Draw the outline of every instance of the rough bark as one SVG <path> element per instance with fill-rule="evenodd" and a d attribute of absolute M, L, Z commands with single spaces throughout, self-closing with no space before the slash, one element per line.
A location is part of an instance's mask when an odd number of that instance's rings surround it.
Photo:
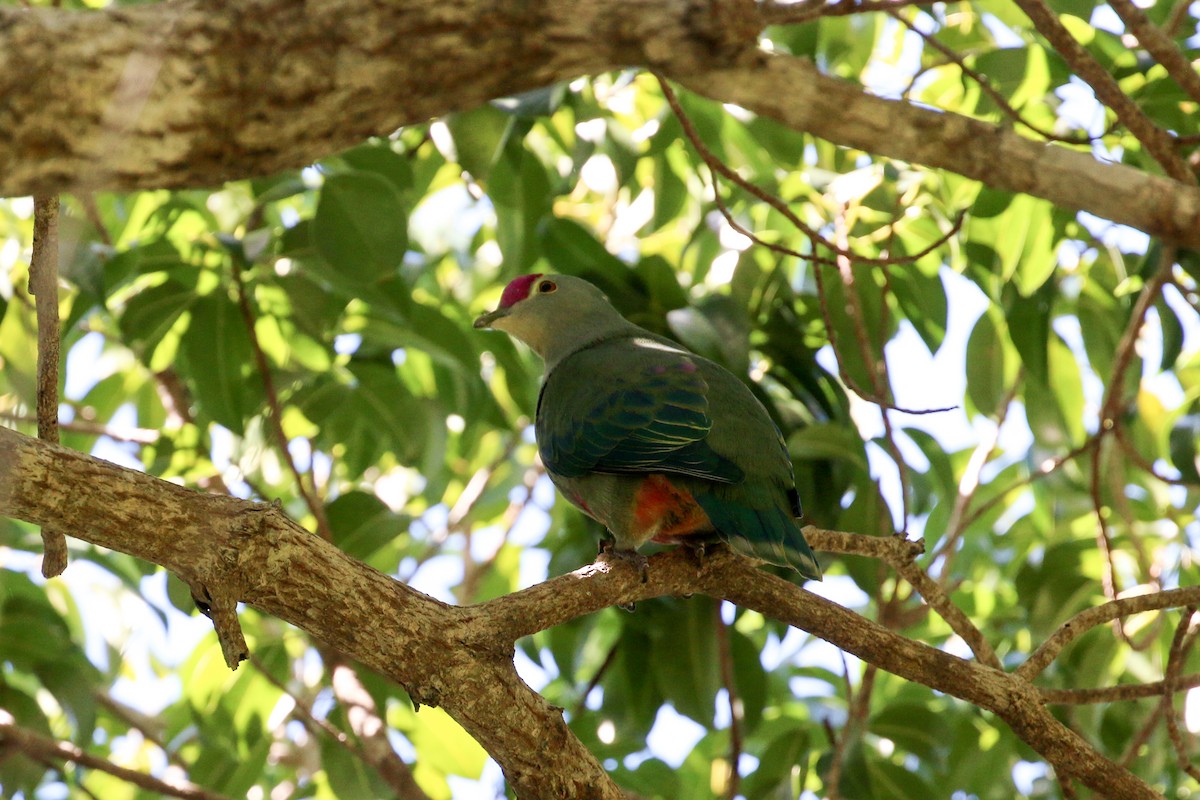
<path fill-rule="evenodd" d="M 567 726 L 561 714 L 518 678 L 512 660 L 514 643 L 520 637 L 615 604 L 700 592 L 742 605 L 801 628 L 881 668 L 993 711 L 1063 775 L 1071 775 L 1110 798 L 1156 798 L 1151 788 L 1106 758 L 1048 713 L 1033 685 L 1015 676 L 910 640 L 835 604 L 755 569 L 751 561 L 727 551 L 712 554 L 699 568 L 691 555 L 681 550 L 651 557 L 647 581 L 629 564 L 593 565 L 513 594 L 473 606 L 455 607 L 430 598 L 343 554 L 329 543 L 299 528 L 274 507 L 195 491 L 0 427 L 0 514 L 42 525 L 53 523 L 78 538 L 157 563 L 176 573 L 201 593 L 244 601 L 293 624 L 403 685 L 416 703 L 443 706 L 497 761 L 521 798 L 619 798 L 621 792 Z"/>
<path fill-rule="evenodd" d="M 158 4 L 81 12 L 47 8 L 0 7 L 0 194 L 11 195 L 94 189 L 195 188 L 302 166 L 373 136 L 499 97 L 620 67 L 649 66 L 711 98 L 736 103 L 841 145 L 953 171 L 1000 189 L 1025 192 L 1193 247 L 1200 247 L 1200 189 L 1119 165 L 1101 163 L 1085 152 L 1030 141 L 1012 131 L 958 115 L 874 97 L 855 84 L 825 76 L 800 58 L 767 57 L 753 48 L 753 34 L 763 25 L 752 2 L 737 0 L 500 0 L 415 0 L 403 3 L 351 0 L 299 5 L 288 0 L 169 0 Z"/>

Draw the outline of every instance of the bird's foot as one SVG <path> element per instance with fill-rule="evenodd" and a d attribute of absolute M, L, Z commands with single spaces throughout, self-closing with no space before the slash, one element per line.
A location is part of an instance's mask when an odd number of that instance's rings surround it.
<path fill-rule="evenodd" d="M 703 571 L 707 557 L 711 554 L 720 550 L 723 545 L 722 542 L 714 540 L 698 540 L 686 539 L 681 542 L 695 562 L 696 568 L 696 577 L 699 578 Z"/>
<path fill-rule="evenodd" d="M 610 562 L 618 560 L 631 564 L 637 569 L 642 583 L 646 583 L 648 579 L 648 558 L 632 549 L 619 549 L 613 539 L 603 539 L 600 544 L 599 551 L 599 559 Z"/>

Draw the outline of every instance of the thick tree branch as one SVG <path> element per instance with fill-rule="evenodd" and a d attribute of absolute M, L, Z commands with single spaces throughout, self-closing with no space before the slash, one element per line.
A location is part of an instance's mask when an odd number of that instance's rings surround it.
<path fill-rule="evenodd" d="M 709 4 L 687 0 L 627 0 L 589 3 L 468 0 L 392 3 L 375 0 L 340 0 L 299 6 L 289 0 L 170 0 L 155 4 L 82 12 L 12 6 L 0 7 L 0 186 L 0 194 L 28 194 L 40 187 L 119 189 L 202 186 L 298 167 L 346 148 L 371 135 L 387 135 L 401 125 L 480 105 L 491 99 L 618 67 L 666 60 L 695 63 L 718 56 L 724 33 Z"/>
<path fill-rule="evenodd" d="M 400 684 L 417 704 L 441 706 L 497 760 L 519 797 L 617 800 L 624 797 L 605 771 L 568 728 L 559 709 L 552 707 L 518 677 L 512 659 L 512 641 L 490 635 L 474 609 L 445 605 L 356 561 L 291 521 L 275 508 L 220 495 L 203 494 L 54 445 L 0 427 L 0 513 L 40 525 L 56 520 L 83 540 L 125 552 L 168 568 L 193 587 L 237 598 L 293 624 Z"/>
<path fill-rule="evenodd" d="M 754 26 L 737 26 L 738 38 L 731 42 L 715 4 L 694 0 L 533 0 L 380 3 L 375 0 L 336 0 L 303 8 L 284 0 L 167 0 L 161 3 L 91 12 L 0 6 L 0 196 L 80 190 L 196 187 L 303 166 L 375 135 L 522 91 L 626 66 L 648 66 L 714 100 L 730 102 L 844 146 L 959 173 L 998 189 L 1030 194 L 1195 248 L 1200 246 L 1200 189 L 1127 167 L 1099 162 L 1088 153 L 1040 144 L 989 123 L 869 95 L 858 85 L 823 75 L 806 60 L 760 53 L 745 38 Z"/>
<path fill-rule="evenodd" d="M 1072 776 L 1112 797 L 1155 798 L 1151 788 L 1102 755 L 1048 712 L 1037 690 L 1021 677 L 962 659 L 899 635 L 840 606 L 757 569 L 753 561 L 723 549 L 710 554 L 700 564 L 683 548 L 651 557 L 646 580 L 632 565 L 599 563 L 488 602 L 466 607 L 448 606 L 390 579 L 299 528 L 274 508 L 227 497 L 203 494 L 0 428 L 0 513 L 37 524 L 59 520 L 83 539 L 160 564 L 195 586 L 221 585 L 221 590 L 299 627 L 402 684 L 416 703 L 441 705 L 500 763 L 510 784 L 522 798 L 619 798 L 622 793 L 569 729 L 560 713 L 519 679 L 512 661 L 513 644 L 518 637 L 615 604 L 699 592 L 752 609 L 807 631 L 880 668 L 995 712 L 1063 775 Z"/>

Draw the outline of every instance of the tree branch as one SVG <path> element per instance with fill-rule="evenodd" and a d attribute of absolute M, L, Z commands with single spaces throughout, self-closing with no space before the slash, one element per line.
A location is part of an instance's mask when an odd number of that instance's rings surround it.
<path fill-rule="evenodd" d="M 104 772 L 140 788 L 163 796 L 181 798 L 185 800 L 225 800 L 225 796 L 205 790 L 187 782 L 171 783 L 141 772 L 114 764 L 107 760 L 90 754 L 72 744 L 56 741 L 16 725 L 6 712 L 0 711 L 0 744 L 8 744 L 30 757 L 43 762 L 69 761 L 82 766 Z"/>
<path fill-rule="evenodd" d="M 1038 691 L 1024 678 L 962 659 L 895 633 L 874 622 L 758 569 L 753 561 L 723 548 L 709 554 L 700 567 L 684 548 L 651 556 L 646 576 L 630 564 L 600 562 L 509 595 L 468 607 L 448 606 L 391 579 L 299 528 L 273 507 L 195 491 L 0 428 L 0 513 L 37 524 L 59 519 L 83 539 L 160 564 L 194 585 L 211 585 L 303 629 L 401 684 L 417 704 L 440 705 L 497 760 L 511 786 L 521 798 L 621 798 L 622 794 L 596 760 L 568 728 L 560 713 L 519 679 L 512 660 L 513 644 L 519 637 L 612 605 L 698 592 L 748 608 L 807 631 L 877 667 L 993 711 L 1061 773 L 1115 797 L 1155 798 L 1152 788 L 1103 756 L 1048 712 Z"/>
<path fill-rule="evenodd" d="M 1125 24 L 1127 31 L 1135 36 L 1142 47 L 1160 64 L 1164 67 L 1175 82 L 1196 102 L 1200 102 L 1200 76 L 1181 50 L 1164 31 L 1159 29 L 1139 7 L 1131 0 L 1109 0 L 1109 4 Z"/>
<path fill-rule="evenodd" d="M 1029 194 L 1070 210 L 1082 210 L 1192 248 L 1200 247 L 1200 189 L 1124 166 L 1101 163 L 1090 154 L 1057 145 L 1035 142 L 1008 130 L 955 113 L 934 111 L 904 102 L 872 96 L 856 84 L 821 74 L 809 61 L 788 56 L 751 53 L 735 67 L 724 66 L 683 74 L 664 67 L 662 71 L 693 91 L 720 102 L 731 103 L 840 145 L 892 158 L 948 170 L 998 189 Z M 1130 203 L 1139 204 L 1137 209 L 1123 207 Z"/>
<path fill-rule="evenodd" d="M 1170 177 L 1180 182 L 1195 185 L 1196 178 L 1175 150 L 1171 135 L 1157 126 L 1121 88 L 1117 81 L 1071 34 L 1059 19 L 1042 0 L 1015 0 L 1016 5 L 1022 9 L 1037 29 L 1068 63 L 1076 74 L 1091 86 L 1098 100 L 1113 111 L 1117 117 L 1140 142 Z"/>
<path fill-rule="evenodd" d="M 1066 622 L 1023 663 L 1014 672 L 1015 676 L 1031 681 L 1052 662 L 1065 647 L 1081 635 L 1096 626 L 1133 614 L 1189 605 L 1200 605 L 1200 586 L 1191 586 L 1114 600 L 1082 611 Z"/>
<path fill-rule="evenodd" d="M 30 293 L 35 295 L 37 324 L 37 425 L 39 438 L 54 443 L 59 443 L 58 407 L 59 403 L 60 327 L 58 283 L 58 235 L 59 199 L 56 195 L 36 196 L 34 206 L 34 230 L 29 280 Z M 68 557 L 65 535 L 57 525 L 42 527 L 43 550 L 42 575 L 48 579 L 64 572 Z"/>
<path fill-rule="evenodd" d="M 583 4 L 562 0 L 375 3 L 370 0 L 334 0 L 299 11 L 287 0 L 169 0 L 159 3 L 86 12 L 0 6 L 0 181 L 0 196 L 80 190 L 196 187 L 299 167 L 396 128 L 534 88 L 627 66 L 651 66 L 707 97 L 738 105 L 840 145 L 958 173 L 1001 190 L 1024 192 L 1195 248 L 1200 247 L 1200 189 L 1124 166 L 1101 163 L 1088 153 L 1033 142 L 993 124 L 870 95 L 852 82 L 824 76 L 809 61 L 759 52 L 750 41 L 730 43 L 711 7 L 683 0 L 597 0 Z"/>

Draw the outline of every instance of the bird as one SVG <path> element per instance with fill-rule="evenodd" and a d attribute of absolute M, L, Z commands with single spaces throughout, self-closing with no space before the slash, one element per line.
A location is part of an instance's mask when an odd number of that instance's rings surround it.
<path fill-rule="evenodd" d="M 800 530 L 801 506 L 785 441 L 765 408 L 743 382 L 725 368 L 625 319 L 595 284 L 571 275 L 535 273 L 514 278 L 503 290 L 498 307 L 476 318 L 474 328 L 500 330 L 525 343 L 544 361 L 545 370 L 537 402 L 535 433 L 539 455 L 553 484 L 570 503 L 606 527 L 609 535 L 600 549 L 639 560 L 645 577 L 645 559 L 636 553 L 647 542 L 690 545 L 702 551 L 705 544 L 720 541 L 746 556 L 794 570 L 806 579 L 821 580 L 821 567 Z"/>

